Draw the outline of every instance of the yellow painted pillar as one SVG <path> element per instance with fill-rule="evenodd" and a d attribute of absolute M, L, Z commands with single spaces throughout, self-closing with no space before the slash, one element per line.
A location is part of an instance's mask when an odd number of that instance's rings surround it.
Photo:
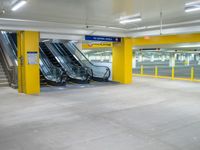
<path fill-rule="evenodd" d="M 176 79 L 175 78 L 175 67 L 172 67 L 172 80 Z"/>
<path fill-rule="evenodd" d="M 155 77 L 158 77 L 158 68 L 159 67 L 155 66 Z"/>
<path fill-rule="evenodd" d="M 145 66 L 141 65 L 141 67 L 140 71 L 141 69 L 140 74 L 143 75 L 144 75 L 144 67 Z"/>
<path fill-rule="evenodd" d="M 128 84 L 132 83 L 132 54 L 133 56 L 132 47 L 132 39 L 127 37 L 126 38 L 122 38 L 122 41 L 113 45 L 113 55 L 112 72 L 112 77 L 113 81 L 115 81 L 124 84 Z"/>
<path fill-rule="evenodd" d="M 17 33 L 18 49 L 18 91 L 19 93 L 32 94 L 39 94 L 40 92 L 40 77 L 39 54 L 39 32 L 25 31 L 21 31 Z"/>
<path fill-rule="evenodd" d="M 191 80 L 193 81 L 195 78 L 195 72 L 194 67 L 191 67 Z"/>

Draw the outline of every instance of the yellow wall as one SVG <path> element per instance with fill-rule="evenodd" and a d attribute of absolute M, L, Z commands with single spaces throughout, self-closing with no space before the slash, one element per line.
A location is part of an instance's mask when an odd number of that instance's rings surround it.
<path fill-rule="evenodd" d="M 122 38 L 122 42 L 121 43 L 117 43 L 113 45 L 113 59 L 112 68 L 113 76 L 112 74 L 113 81 L 119 82 L 120 83 L 127 84 L 132 83 L 132 38 Z"/>
<path fill-rule="evenodd" d="M 142 37 L 138 38 L 133 38 L 132 41 L 132 45 L 137 46 L 155 45 L 170 44 L 188 43 L 200 42 L 200 33 L 196 33 L 198 34 L 184 34 L 176 35 L 160 36 L 152 36 L 151 38 L 151 36 L 147 38 Z"/>
<path fill-rule="evenodd" d="M 22 32 L 18 32 L 18 89 L 19 93 L 32 94 L 39 94 L 40 92 L 40 82 L 39 55 L 39 34 L 38 32 L 24 31 L 20 31 Z M 37 64 L 28 64 L 28 52 L 37 52 Z"/>

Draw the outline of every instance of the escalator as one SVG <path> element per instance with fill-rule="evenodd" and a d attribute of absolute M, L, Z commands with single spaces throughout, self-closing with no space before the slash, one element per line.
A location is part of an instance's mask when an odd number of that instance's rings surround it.
<path fill-rule="evenodd" d="M 90 74 L 88 73 L 88 69 L 73 63 L 68 57 L 55 43 L 45 42 L 46 43 L 42 42 L 40 44 L 41 49 L 42 48 L 43 48 L 45 53 L 51 62 L 56 66 L 63 69 L 66 73 L 67 74 L 70 81 L 76 83 L 89 83 L 91 78 Z"/>
<path fill-rule="evenodd" d="M 80 63 L 76 57 L 75 59 L 75 55 L 74 57 L 70 52 L 71 51 L 68 51 L 66 47 L 65 47 L 63 43 L 56 43 L 53 45 L 55 45 L 61 49 L 62 49 L 64 53 L 67 53 L 65 54 L 69 57 L 73 64 L 74 64 L 81 67 L 82 66 L 81 63 L 81 61 Z"/>
<path fill-rule="evenodd" d="M 14 88 L 17 88 L 18 83 L 17 76 L 18 75 L 17 70 L 17 65 L 16 52 L 12 46 L 7 36 L 7 33 L 4 31 L 0 31 L 0 55 L 1 63 L 4 68 L 5 73 L 8 79 L 9 85 Z"/>
<path fill-rule="evenodd" d="M 108 81 L 110 77 L 111 73 L 110 69 L 108 67 L 104 66 L 98 66 L 91 63 L 80 50 L 76 47 L 74 43 L 70 42 L 66 42 L 62 43 L 59 43 L 59 46 L 62 47 L 62 48 L 68 55 L 71 59 L 73 61 L 77 64 L 83 67 L 86 67 L 90 69 L 92 73 L 92 76 L 93 80 L 98 81 Z"/>
<path fill-rule="evenodd" d="M 52 85 L 56 86 L 65 85 L 66 83 L 66 74 L 59 68 L 55 66 L 49 61 L 42 48 L 40 48 L 40 58 L 39 62 L 40 66 L 40 73 L 41 85 Z M 1 45 L 3 45 L 2 51 L 5 53 L 5 52 L 9 53 L 12 57 L 12 61 L 13 59 L 15 63 L 14 65 L 16 69 L 17 67 L 17 37 L 16 33 L 8 33 L 3 31 L 0 33 L 0 37 Z M 17 70 L 16 73 L 11 76 L 17 76 Z M 15 81 L 15 84 L 17 84 L 17 81 Z M 18 78 L 14 79 L 17 80 L 17 79 Z"/>

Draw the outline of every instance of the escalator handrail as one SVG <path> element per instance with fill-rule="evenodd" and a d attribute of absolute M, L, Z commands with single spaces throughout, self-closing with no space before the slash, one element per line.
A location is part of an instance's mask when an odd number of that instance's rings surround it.
<path fill-rule="evenodd" d="M 82 66 L 76 65 L 73 64 L 72 68 L 73 66 L 76 70 L 78 67 L 78 70 L 83 71 L 84 71 L 84 73 L 87 78 L 86 80 L 89 80 L 93 75 L 93 70 L 86 66 L 84 66 L 80 65 Z M 69 56 L 68 55 L 65 50 L 66 49 L 62 49 L 64 48 L 60 45 L 62 43 L 51 43 L 54 44 L 57 48 L 58 49 L 62 50 L 63 55 L 68 58 L 65 59 L 71 59 L 67 57 Z"/>
<path fill-rule="evenodd" d="M 74 67 L 79 69 L 80 70 L 86 70 L 90 68 L 83 66 L 85 67 L 76 65 L 71 65 L 72 67 L 75 66 Z M 67 54 L 63 48 L 59 45 L 54 45 L 58 48 L 56 49 L 62 49 L 62 51 L 65 56 L 64 57 L 68 56 L 67 55 Z M 53 42 L 52 44 L 54 44 Z M 67 57 L 66 59 L 68 59 Z"/>
<path fill-rule="evenodd" d="M 10 51 L 9 49 L 11 48 L 13 50 L 11 47 L 10 43 L 6 36 L 7 36 L 6 31 L 4 34 L 3 32 L 5 31 L 0 31 L 1 41 L 0 43 L 4 45 L 1 45 L 0 50 L 1 56 L 3 61 L 3 65 L 6 70 L 6 74 L 8 75 L 8 79 L 11 87 L 16 88 L 17 88 L 17 74 L 18 76 L 17 71 L 17 57 L 16 59 L 15 55 L 11 56 Z M 8 40 L 5 42 L 9 45 L 5 45 L 4 43 L 5 41 L 3 40 Z M 12 60 L 11 57 L 14 57 Z M 10 47 L 7 47 L 8 46 Z"/>
<path fill-rule="evenodd" d="M 14 42 L 12 36 L 11 38 L 9 34 L 6 34 L 8 39 L 9 40 L 14 53 L 14 54 L 17 59 L 17 47 L 16 44 L 18 44 Z M 14 50 L 13 47 L 12 46 L 14 46 Z"/>
<path fill-rule="evenodd" d="M 17 67 L 13 65 L 14 66 L 9 66 L 9 64 L 1 47 L 0 48 L 0 57 L 2 57 L 4 67 L 6 67 L 8 78 L 10 85 L 15 88 L 17 87 L 17 76 L 16 78 L 17 72 Z"/>
<path fill-rule="evenodd" d="M 62 62 L 67 60 L 62 60 L 58 57 L 56 57 L 57 60 L 61 65 L 69 77 L 73 79 L 78 79 L 76 76 L 76 71 L 75 73 L 74 69 L 79 69 L 79 71 L 84 71 L 84 75 L 85 79 L 83 78 L 80 80 L 84 81 L 88 81 L 89 77 L 88 78 L 88 74 L 85 69 L 85 68 L 79 66 L 79 67 L 73 65 L 68 63 L 64 63 L 64 66 Z M 62 53 L 59 48 L 58 48 L 53 45 L 52 44 L 54 43 L 46 42 L 44 43 L 51 52 L 53 52 L 53 53 L 51 54 L 56 55 L 54 54 L 53 54 L 54 52 L 57 52 L 60 53 L 58 54 L 65 58 L 64 53 L 63 55 L 63 51 Z M 72 70 L 70 71 L 70 73 L 68 69 Z M 55 50 L 57 51 L 53 51 L 54 50 Z"/>
<path fill-rule="evenodd" d="M 90 61 L 88 59 L 77 47 L 77 46 L 74 45 L 76 44 L 71 43 L 73 47 L 81 53 L 85 59 L 86 60 L 92 65 L 96 67 L 102 67 L 106 68 L 110 70 L 109 67 L 105 66 L 101 66 L 95 65 Z"/>
<path fill-rule="evenodd" d="M 71 42 L 69 42 L 67 43 L 66 44 L 70 43 L 70 45 L 74 47 L 84 58 L 87 62 L 89 62 L 89 64 L 95 67 L 100 68 L 104 68 L 102 67 L 106 68 L 106 72 L 103 77 L 104 79 L 106 75 L 109 70 L 109 77 L 108 75 L 107 79 L 110 77 L 111 73 L 110 68 L 106 66 L 101 66 L 95 65 L 90 61 L 88 60 L 86 56 L 75 46 L 76 45 Z M 81 63 L 83 63 L 81 59 L 78 57 L 77 57 Z M 65 43 L 63 44 L 66 46 Z M 69 51 L 71 52 L 70 49 Z"/>
<path fill-rule="evenodd" d="M 61 82 L 59 83 L 63 82 L 62 80 L 64 76 L 64 73 L 61 68 L 57 67 L 52 64 L 48 64 L 50 63 L 48 62 L 42 57 L 40 57 L 40 59 L 44 64 L 45 62 L 45 64 L 48 69 L 52 69 L 52 68 L 56 70 L 60 73 L 59 80 L 58 82 Z M 44 55 L 46 56 L 44 57 L 47 57 L 41 47 L 40 48 L 40 53 Z M 44 76 L 47 80 L 48 80 L 46 76 Z M 57 76 L 56 78 L 56 83 L 57 81 Z M 67 81 L 63 81 L 65 82 Z M 44 72 L 43 73 L 44 75 Z"/>

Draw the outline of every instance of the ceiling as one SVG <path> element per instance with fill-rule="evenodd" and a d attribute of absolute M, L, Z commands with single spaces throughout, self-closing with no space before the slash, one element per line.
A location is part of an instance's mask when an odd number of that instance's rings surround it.
<path fill-rule="evenodd" d="M 0 18 L 5 18 L 20 19 L 27 20 L 27 22 L 31 20 L 35 21 L 39 21 L 38 23 L 45 22 L 44 27 L 48 22 L 48 25 L 52 23 L 52 27 L 55 26 L 59 28 L 64 28 L 70 26 L 70 28 L 77 28 L 82 29 L 86 28 L 86 25 L 96 25 L 96 27 L 89 27 L 89 30 L 100 30 L 98 31 L 107 30 L 103 27 L 98 26 L 117 27 L 119 28 L 114 31 L 110 30 L 110 31 L 115 32 L 132 33 L 136 33 L 145 31 L 154 30 L 159 30 L 160 20 L 160 12 L 162 9 L 163 15 L 163 23 L 165 28 L 191 27 L 200 25 L 200 17 L 199 12 L 191 13 L 184 13 L 184 4 L 192 0 L 26 0 L 28 1 L 27 5 L 15 12 L 10 11 L 13 4 L 16 0 L 0 0 L 0 9 L 5 9 L 6 13 L 0 15 Z M 142 17 L 142 22 L 127 25 L 123 25 L 119 24 L 119 18 L 125 16 L 129 16 L 137 13 L 141 13 Z M 155 28 L 147 29 L 148 26 L 153 26 Z M 4 22 L 0 21 L 0 26 Z M 59 27 L 58 24 L 54 25 L 59 22 Z M 40 26 L 39 24 L 35 26 Z M 145 27 L 143 29 L 140 27 Z"/>

